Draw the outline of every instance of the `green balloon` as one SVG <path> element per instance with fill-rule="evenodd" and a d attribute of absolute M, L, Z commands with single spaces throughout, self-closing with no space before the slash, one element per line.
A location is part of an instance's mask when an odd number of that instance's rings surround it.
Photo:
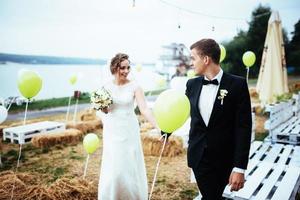
<path fill-rule="evenodd" d="M 100 146 L 100 142 L 98 137 L 97 135 L 93 133 L 90 133 L 86 135 L 83 140 L 83 146 L 87 153 L 90 154 L 94 153 L 99 146 Z"/>
<path fill-rule="evenodd" d="M 156 79 L 156 87 L 158 88 L 162 88 L 166 87 L 166 83 L 167 85 L 166 80 L 164 77 L 160 77 Z"/>
<path fill-rule="evenodd" d="M 220 44 L 219 43 L 220 51 L 220 62 L 219 60 L 220 64 L 225 58 L 226 56 L 226 50 L 224 46 Z"/>
<path fill-rule="evenodd" d="M 246 67 L 250 67 L 253 66 L 254 62 L 255 63 L 256 58 L 255 54 L 251 51 L 248 51 L 244 53 L 242 58 L 243 62 Z"/>
<path fill-rule="evenodd" d="M 160 129 L 165 132 L 167 133 L 171 133 L 182 126 L 190 115 L 190 103 L 187 97 L 183 94 L 182 93 L 175 90 L 170 89 L 165 91 L 160 94 L 155 102 L 153 112 L 156 120 Z"/>
<path fill-rule="evenodd" d="M 77 76 L 76 75 L 72 75 L 69 80 L 70 84 L 74 85 L 77 81 Z"/>
<path fill-rule="evenodd" d="M 187 71 L 187 76 L 188 78 L 192 78 L 196 76 L 196 74 L 194 70 L 192 69 L 191 69 Z"/>
<path fill-rule="evenodd" d="M 34 71 L 26 70 L 25 71 L 24 69 L 19 71 L 18 80 L 18 88 L 20 92 L 24 97 L 29 99 L 37 95 L 41 89 L 42 87 L 42 80 L 40 76 L 35 72 Z"/>

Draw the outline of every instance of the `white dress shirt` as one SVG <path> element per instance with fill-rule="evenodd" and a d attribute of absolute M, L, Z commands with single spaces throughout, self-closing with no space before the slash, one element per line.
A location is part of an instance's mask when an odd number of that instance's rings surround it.
<path fill-rule="evenodd" d="M 213 79 L 210 80 L 216 79 L 217 79 L 219 84 L 217 85 L 211 84 L 203 85 L 202 88 L 199 99 L 198 106 L 202 117 L 207 127 L 209 122 L 209 121 L 213 108 L 214 103 L 216 98 L 219 87 L 223 73 L 223 71 L 221 68 L 219 72 Z M 245 170 L 240 168 L 234 167 L 232 171 L 240 173 L 244 173 L 246 171 Z M 205 81 L 206 80 L 209 80 L 208 78 L 204 76 Z"/>

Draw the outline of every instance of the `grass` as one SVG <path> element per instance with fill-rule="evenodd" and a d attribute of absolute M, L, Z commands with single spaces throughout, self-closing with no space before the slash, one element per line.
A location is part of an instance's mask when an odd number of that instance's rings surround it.
<path fill-rule="evenodd" d="M 31 102 L 29 102 L 29 109 L 32 110 L 40 110 L 50 108 L 58 107 L 62 106 L 66 106 L 68 105 L 69 97 L 63 97 L 61 98 L 56 98 L 41 100 L 34 100 Z M 78 103 L 81 104 L 86 103 L 90 103 L 90 98 L 89 93 L 82 93 L 81 97 L 79 99 Z M 20 106 L 15 105 L 17 104 L 13 104 L 10 109 L 10 112 L 18 112 L 22 111 L 22 113 L 25 109 L 25 103 L 24 103 Z M 72 97 L 71 101 L 71 105 L 75 104 L 76 102 L 76 100 Z"/>
<path fill-rule="evenodd" d="M 67 106 L 69 101 L 69 97 L 62 97 L 60 98 L 54 98 L 42 100 L 31 100 L 33 101 L 29 102 L 29 105 L 28 109 L 31 110 L 41 110 L 45 109 L 58 107 Z M 82 93 L 79 99 L 78 104 L 81 104 L 90 103 L 90 97 L 89 93 L 85 92 L 83 93 Z M 10 111 L 12 113 L 23 112 L 25 109 L 26 104 L 24 103 L 20 106 L 15 105 L 17 104 L 12 104 Z M 150 91 L 145 92 L 145 96 L 153 96 L 158 95 L 166 89 L 167 88 L 164 88 L 162 89 Z M 71 100 L 71 105 L 74 105 L 76 102 L 76 100 L 73 96 Z"/>

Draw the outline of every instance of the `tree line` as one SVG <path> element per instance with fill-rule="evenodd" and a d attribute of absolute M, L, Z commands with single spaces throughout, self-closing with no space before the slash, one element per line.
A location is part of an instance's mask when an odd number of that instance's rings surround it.
<path fill-rule="evenodd" d="M 249 76 L 252 78 L 257 78 L 258 76 L 265 41 L 268 25 L 268 21 L 270 17 L 272 12 L 270 7 L 260 5 L 253 10 L 249 24 L 249 29 L 246 31 L 240 30 L 235 37 L 231 41 L 221 43 L 226 47 L 226 57 L 222 64 L 222 68 L 226 71 L 241 76 L 245 76 L 246 72 L 245 66 L 243 65 L 242 58 L 243 53 L 249 50 L 254 52 L 256 56 L 256 60 L 255 64 L 251 67 Z M 286 57 L 286 61 L 288 69 L 288 74 L 300 74 L 300 18 L 294 26 L 294 31 L 290 34 L 292 34 L 291 40 L 288 39 L 286 30 L 283 28 L 283 37 Z"/>

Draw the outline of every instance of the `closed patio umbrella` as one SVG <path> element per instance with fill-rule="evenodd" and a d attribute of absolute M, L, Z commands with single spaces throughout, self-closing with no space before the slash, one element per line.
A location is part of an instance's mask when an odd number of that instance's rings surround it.
<path fill-rule="evenodd" d="M 273 11 L 268 22 L 268 28 L 264 46 L 261 65 L 256 88 L 262 105 L 276 102 L 276 96 L 281 95 L 288 92 L 287 70 L 286 67 L 284 46 L 281 22 L 278 11 Z"/>

